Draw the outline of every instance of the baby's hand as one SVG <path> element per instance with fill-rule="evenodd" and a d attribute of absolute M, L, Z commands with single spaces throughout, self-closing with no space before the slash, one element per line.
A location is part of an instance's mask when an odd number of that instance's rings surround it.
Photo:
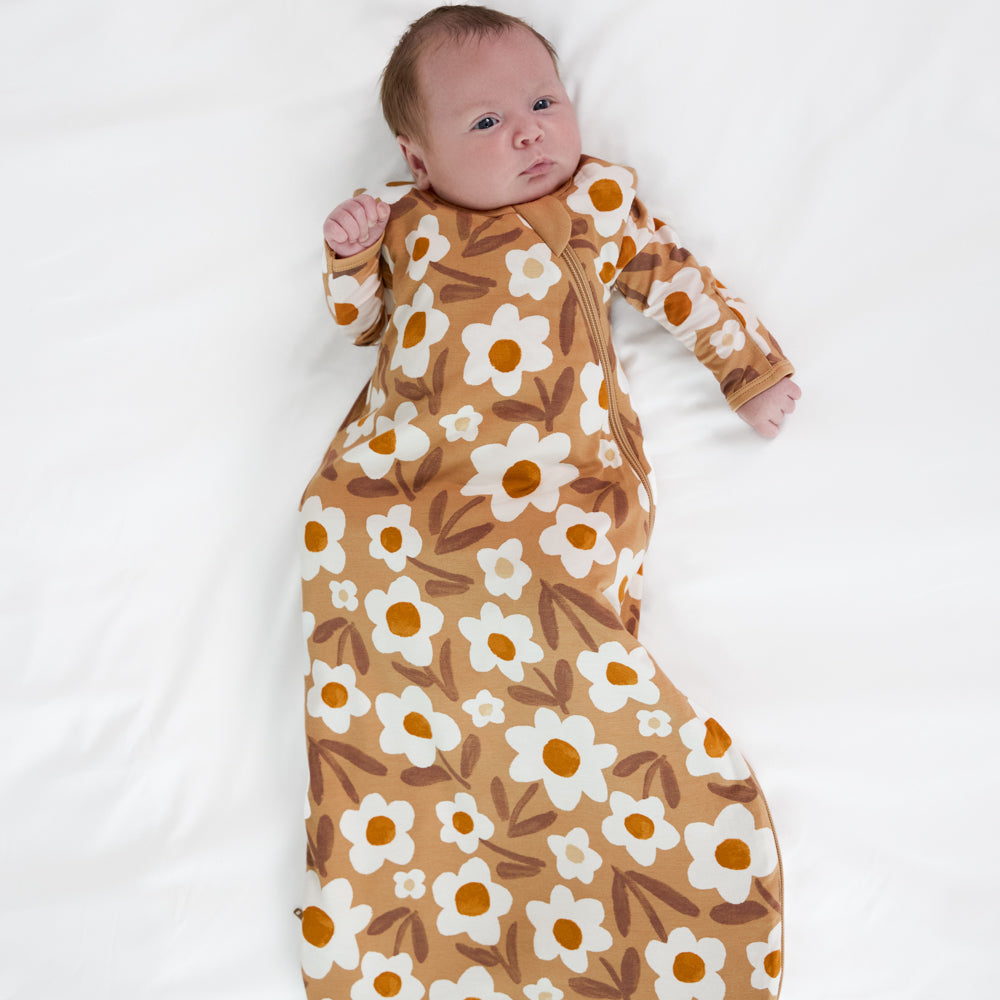
<path fill-rule="evenodd" d="M 777 435 L 786 414 L 795 410 L 795 402 L 801 395 L 801 389 L 790 378 L 786 377 L 738 408 L 735 412 L 756 431 L 766 438 L 773 438 Z"/>
<path fill-rule="evenodd" d="M 338 257 L 348 257 L 361 252 L 376 243 L 384 231 L 390 214 L 390 205 L 364 194 L 344 202 L 331 212 L 325 221 L 323 229 L 326 242 Z"/>

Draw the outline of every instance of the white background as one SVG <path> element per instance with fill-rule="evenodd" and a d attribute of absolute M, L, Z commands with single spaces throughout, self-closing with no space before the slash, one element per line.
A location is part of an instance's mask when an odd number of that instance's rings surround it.
<path fill-rule="evenodd" d="M 426 6 L 413 0 L 7 1 L 0 5 L 0 273 L 3 277 L 0 377 L 0 611 L 0 999 L 5 1000 L 298 1000 L 297 919 L 303 860 L 302 648 L 296 543 L 298 498 L 373 361 L 336 338 L 322 299 L 320 226 L 327 211 L 359 186 L 403 174 L 374 97 L 378 73 L 398 35 Z M 667 0 L 529 0 L 498 6 L 528 18 L 557 45 L 591 153 L 637 167 L 644 198 L 770 327 L 797 365 L 805 398 L 780 439 L 764 443 L 726 410 L 711 378 L 677 344 L 621 306 L 620 343 L 657 471 L 661 515 L 646 572 L 643 639 L 674 680 L 734 733 L 766 788 L 782 842 L 787 883 L 785 1000 L 932 1000 L 993 995 L 1000 881 L 996 845 L 998 666 L 998 264 L 997 6 L 984 2 L 684 3 Z"/>

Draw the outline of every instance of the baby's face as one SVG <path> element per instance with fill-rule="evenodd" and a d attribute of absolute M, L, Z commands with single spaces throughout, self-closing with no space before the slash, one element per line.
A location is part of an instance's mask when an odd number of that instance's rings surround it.
<path fill-rule="evenodd" d="M 546 47 L 528 31 L 519 28 L 498 36 L 458 43 L 448 42 L 423 54 L 417 67 L 424 113 L 425 139 L 421 142 L 400 136 L 399 142 L 419 188 L 434 190 L 439 197 L 463 207 L 484 210 L 531 201 L 553 192 L 574 174 L 581 154 L 581 140 L 575 112 Z"/>

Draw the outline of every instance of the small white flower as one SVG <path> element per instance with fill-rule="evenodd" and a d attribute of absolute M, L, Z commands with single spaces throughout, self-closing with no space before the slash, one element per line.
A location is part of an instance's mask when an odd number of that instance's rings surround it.
<path fill-rule="evenodd" d="M 446 439 L 450 442 L 461 440 L 471 442 L 476 440 L 483 417 L 470 404 L 466 404 L 455 413 L 446 415 L 438 420 L 439 425 L 445 429 Z"/>
<path fill-rule="evenodd" d="M 665 711 L 658 710 L 639 710 L 637 714 L 640 735 L 648 736 L 666 737 L 672 730 L 670 717 Z"/>
<path fill-rule="evenodd" d="M 397 459 L 404 462 L 420 458 L 428 451 L 430 440 L 427 434 L 412 423 L 419 413 L 413 402 L 406 400 L 398 406 L 393 417 L 377 415 L 374 424 L 375 436 L 354 446 L 344 453 L 343 459 L 348 462 L 360 464 L 366 477 L 379 480 L 390 470 Z"/>
<path fill-rule="evenodd" d="M 349 859 L 356 872 L 367 875 L 379 870 L 385 862 L 401 865 L 412 861 L 415 845 L 410 833 L 416 816 L 412 804 L 403 799 L 388 803 L 380 793 L 370 793 L 363 798 L 357 810 L 347 810 L 342 813 L 339 824 L 342 834 L 353 845 L 349 852 Z"/>
<path fill-rule="evenodd" d="M 309 978 L 320 979 L 327 975 L 334 964 L 345 970 L 357 969 L 360 956 L 356 938 L 372 919 L 372 907 L 366 904 L 353 907 L 353 887 L 347 879 L 337 878 L 322 887 L 317 872 L 307 871 L 302 921 L 301 965 L 304 972 Z"/>
<path fill-rule="evenodd" d="M 614 583 L 603 591 L 604 596 L 615 609 L 620 612 L 626 596 L 630 596 L 633 600 L 641 600 L 642 593 L 644 549 L 634 552 L 629 548 L 624 548 L 619 552 Z"/>
<path fill-rule="evenodd" d="M 576 827 L 565 836 L 551 835 L 547 837 L 547 844 L 556 857 L 558 874 L 564 879 L 577 879 L 586 884 L 592 883 L 596 870 L 604 863 L 601 856 L 590 847 L 588 831 L 581 827 Z"/>
<path fill-rule="evenodd" d="M 643 704 L 654 704 L 659 698 L 659 691 L 653 679 L 656 674 L 656 667 L 646 650 L 638 645 L 629 650 L 619 642 L 612 641 L 602 644 L 596 652 L 585 650 L 580 653 L 577 660 L 577 668 L 584 677 L 591 682 L 589 694 L 595 707 L 605 712 L 619 711 L 631 698 Z"/>
<path fill-rule="evenodd" d="M 553 354 L 544 342 L 549 335 L 549 321 L 544 316 L 536 315 L 521 317 L 516 306 L 511 303 L 506 303 L 498 308 L 489 324 L 475 323 L 467 325 L 462 332 L 462 341 L 469 353 L 462 376 L 468 386 L 478 386 L 489 381 L 496 392 L 504 396 L 513 396 L 520 390 L 524 375 L 544 370 L 552 364 Z"/>
<path fill-rule="evenodd" d="M 755 969 L 751 977 L 751 986 L 759 990 L 767 989 L 772 995 L 777 995 L 780 987 L 782 966 L 782 926 L 779 922 L 771 931 L 766 942 L 753 943 L 747 946 L 747 957 Z"/>
<path fill-rule="evenodd" d="M 350 580 L 331 581 L 329 585 L 331 593 L 331 601 L 334 607 L 341 608 L 352 611 L 358 608 L 357 586 Z"/>
<path fill-rule="evenodd" d="M 506 254 L 505 263 L 510 273 L 509 292 L 514 297 L 529 295 L 538 302 L 544 299 L 551 287 L 559 282 L 562 275 L 561 268 L 553 261 L 551 249 L 544 243 L 537 243 L 527 250 L 511 250 Z"/>
<path fill-rule="evenodd" d="M 580 385 L 585 397 L 580 409 L 580 428 L 587 434 L 601 433 L 606 435 L 610 433 L 608 390 L 601 365 L 588 361 L 580 371 Z"/>
<path fill-rule="evenodd" d="M 463 710 L 470 715 L 472 722 L 478 729 L 492 723 L 501 723 L 505 722 L 504 703 L 501 699 L 494 697 L 487 689 L 481 689 L 475 697 L 462 703 Z"/>
<path fill-rule="evenodd" d="M 486 816 L 479 812 L 473 795 L 463 792 L 457 794 L 453 800 L 439 802 L 435 808 L 436 814 L 442 825 L 441 840 L 446 843 L 455 843 L 465 854 L 471 854 L 478 848 L 479 842 L 492 836 L 495 830 L 493 822 Z"/>
<path fill-rule="evenodd" d="M 707 719 L 695 718 L 680 727 L 679 732 L 682 742 L 691 750 L 686 759 L 687 770 L 695 777 L 716 773 L 729 780 L 743 780 L 750 776 L 749 765 L 733 746 L 730 736 L 714 718 Z"/>
<path fill-rule="evenodd" d="M 422 547 L 422 540 L 419 531 L 411 525 L 411 507 L 407 504 L 395 504 L 385 515 L 373 514 L 366 519 L 366 528 L 370 538 L 369 553 L 373 558 L 382 560 L 394 572 L 399 573 L 404 570 L 408 558 L 418 556 Z"/>
<path fill-rule="evenodd" d="M 325 274 L 327 305 L 339 328 L 345 335 L 355 336 L 364 332 L 375 322 L 382 307 L 382 299 L 379 293 L 379 280 L 377 275 L 373 275 L 360 284 L 353 276 Z"/>
<path fill-rule="evenodd" d="M 561 504 L 556 512 L 556 523 L 543 530 L 539 538 L 539 544 L 543 552 L 560 557 L 566 571 L 574 578 L 581 579 L 588 575 L 594 564 L 607 565 L 615 560 L 615 551 L 607 536 L 612 524 L 610 516 L 603 511 L 587 512 L 571 504 Z"/>
<path fill-rule="evenodd" d="M 547 978 L 542 978 L 535 984 L 525 987 L 523 991 L 528 1000 L 562 1000 L 564 993 L 552 984 L 551 980 Z"/>
<path fill-rule="evenodd" d="M 372 641 L 378 651 L 385 654 L 400 653 L 414 666 L 428 666 L 433 658 L 432 636 L 440 632 L 445 618 L 440 609 L 422 599 L 418 585 L 409 577 L 401 576 L 392 580 L 387 591 L 373 590 L 366 595 L 364 602 L 366 613 L 373 624 Z"/>
<path fill-rule="evenodd" d="M 665 818 L 664 802 L 655 796 L 637 800 L 623 791 L 611 792 L 610 801 L 612 815 L 603 820 L 601 829 L 604 836 L 611 844 L 624 847 L 636 862 L 646 867 L 653 865 L 658 850 L 669 850 L 680 842 L 680 834 Z"/>
<path fill-rule="evenodd" d="M 742 349 L 745 343 L 745 334 L 738 322 L 734 320 L 727 320 L 720 329 L 711 335 L 710 342 L 721 359 L 726 359 L 733 353 Z"/>
<path fill-rule="evenodd" d="M 307 694 L 306 705 L 309 716 L 321 719 L 331 731 L 342 735 L 348 731 L 352 718 L 365 716 L 371 707 L 371 701 L 365 693 L 358 689 L 355 671 L 349 664 L 341 664 L 332 668 L 323 661 L 315 660 L 312 666 L 312 684 Z"/>
<path fill-rule="evenodd" d="M 496 549 L 484 548 L 477 553 L 477 560 L 485 575 L 485 585 L 492 596 L 506 596 L 519 601 L 523 589 L 532 576 L 531 568 L 522 560 L 523 550 L 521 540 L 511 537 Z"/>
<path fill-rule="evenodd" d="M 597 899 L 575 899 L 569 888 L 563 885 L 552 887 L 549 902 L 534 900 L 527 903 L 525 912 L 535 929 L 533 945 L 536 956 L 546 962 L 559 957 L 572 972 L 581 973 L 587 969 L 590 952 L 603 952 L 612 945 L 612 936 L 602 925 L 605 915 L 604 905 Z"/>
<path fill-rule="evenodd" d="M 421 1000 L 425 993 L 424 985 L 412 975 L 413 959 L 409 954 L 403 953 L 389 957 L 376 952 L 367 952 L 361 960 L 362 978 L 351 985 L 350 1000 Z"/>
<path fill-rule="evenodd" d="M 426 891 L 425 880 L 425 873 L 419 869 L 414 869 L 408 872 L 395 872 L 393 876 L 395 885 L 395 895 L 399 898 L 409 898 L 418 899 L 424 896 Z"/>
<path fill-rule="evenodd" d="M 312 580 L 322 568 L 331 573 L 339 573 L 344 569 L 345 553 L 340 543 L 345 530 L 346 519 L 342 509 L 335 507 L 324 508 L 321 498 L 313 496 L 304 501 L 300 513 L 300 523 L 303 541 L 301 552 L 301 571 L 303 580 Z"/>
<path fill-rule="evenodd" d="M 608 238 L 618 232 L 628 219 L 635 192 L 633 175 L 625 168 L 613 165 L 588 163 L 574 177 L 576 186 L 567 199 L 567 203 L 574 212 L 592 216 L 597 232 L 603 237 Z"/>
<path fill-rule="evenodd" d="M 433 307 L 434 299 L 432 288 L 422 283 L 412 297 L 412 304 L 406 303 L 397 306 L 393 315 L 393 324 L 396 329 L 396 344 L 390 363 L 390 370 L 401 368 L 404 375 L 413 378 L 420 378 L 426 373 L 430 358 L 430 347 L 445 337 L 450 322 L 447 314 Z"/>
<path fill-rule="evenodd" d="M 708 937 L 699 939 L 686 927 L 677 927 L 670 934 L 666 942 L 652 940 L 645 948 L 646 961 L 657 977 L 654 987 L 658 1000 L 722 1000 L 726 992 L 725 983 L 718 974 L 725 962 L 726 954 L 724 945 L 717 939 Z"/>
<path fill-rule="evenodd" d="M 618 443 L 611 439 L 600 439 L 598 446 L 598 456 L 601 463 L 604 468 L 620 468 L 623 460 Z"/>
<path fill-rule="evenodd" d="M 520 681 L 524 679 L 524 664 L 538 663 L 543 657 L 543 649 L 532 640 L 533 628 L 531 619 L 525 615 L 504 616 L 499 607 L 491 602 L 486 602 L 481 609 L 479 617 L 468 616 L 459 619 L 459 630 L 470 643 L 469 661 L 472 668 L 482 673 L 497 668 L 511 680 Z"/>
<path fill-rule="evenodd" d="M 489 946 L 497 944 L 501 935 L 499 919 L 511 910 L 513 895 L 503 886 L 493 882 L 489 866 L 482 858 L 474 858 L 465 862 L 457 873 L 446 872 L 439 875 L 432 884 L 432 895 L 440 910 L 436 923 L 439 933 L 449 936 L 466 934 L 476 943 Z"/>
<path fill-rule="evenodd" d="M 435 980 L 430 986 L 429 1000 L 480 1000 L 510 1000 L 510 997 L 497 991 L 492 977 L 483 966 L 473 966 L 466 969 L 456 982 L 445 980 Z"/>
<path fill-rule="evenodd" d="M 386 754 L 403 754 L 415 767 L 428 767 L 433 763 L 438 751 L 449 751 L 458 746 L 461 738 L 459 727 L 448 715 L 434 710 L 432 702 L 424 690 L 414 685 L 409 685 L 399 697 L 387 691 L 376 696 L 375 711 L 384 727 L 379 739 L 380 748 Z"/>
<path fill-rule="evenodd" d="M 684 266 L 679 269 L 668 282 L 655 281 L 651 284 L 644 315 L 655 319 L 691 350 L 695 348 L 698 329 L 708 329 L 719 321 L 720 312 L 716 301 L 704 292 L 704 284 L 701 272 L 696 266 Z"/>
<path fill-rule="evenodd" d="M 420 219 L 416 229 L 410 232 L 405 239 L 405 245 L 410 258 L 407 267 L 407 275 L 415 281 L 423 280 L 430 264 L 440 261 L 450 250 L 450 241 L 441 234 L 439 220 L 433 214 L 427 214 Z"/>

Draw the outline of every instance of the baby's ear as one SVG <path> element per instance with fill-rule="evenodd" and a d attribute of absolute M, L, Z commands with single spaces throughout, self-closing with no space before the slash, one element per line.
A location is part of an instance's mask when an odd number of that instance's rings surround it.
<path fill-rule="evenodd" d="M 400 135 L 397 140 L 404 158 L 413 175 L 416 187 L 421 190 L 428 190 L 430 186 L 429 178 L 420 146 L 406 136 Z"/>

